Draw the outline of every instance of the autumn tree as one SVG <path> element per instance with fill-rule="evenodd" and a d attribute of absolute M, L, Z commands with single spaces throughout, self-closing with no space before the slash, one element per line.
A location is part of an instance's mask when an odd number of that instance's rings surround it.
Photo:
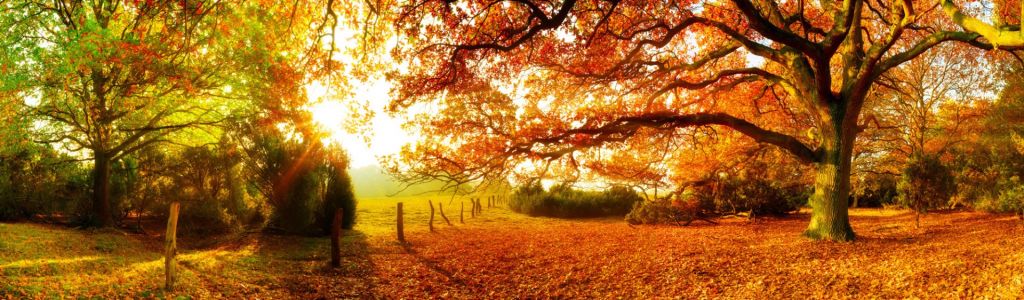
<path fill-rule="evenodd" d="M 523 1 L 417 1 L 402 7 L 397 24 L 409 42 L 394 51 L 409 67 L 396 73 L 400 82 L 395 108 L 432 107 L 437 115 L 420 120 L 426 135 L 443 138 L 422 142 L 405 155 L 412 164 L 404 170 L 418 176 L 467 181 L 503 177 L 532 162 L 571 161 L 576 153 L 585 153 L 633 138 L 641 131 L 685 132 L 697 128 L 731 128 L 761 143 L 777 146 L 815 169 L 814 193 L 809 202 L 814 211 L 805 234 L 814 239 L 849 241 L 855 237 L 848 220 L 847 201 L 850 190 L 851 159 L 857 136 L 865 126 L 860 117 L 869 92 L 883 74 L 942 44 L 954 42 L 961 47 L 1015 51 L 1024 49 L 1014 26 L 995 27 L 962 14 L 953 2 L 848 0 L 839 2 L 734 0 L 726 2 L 678 1 L 566 1 L 555 2 Z M 807 124 L 802 131 L 788 131 L 771 127 L 784 119 L 750 117 L 749 109 L 776 97 L 794 111 L 791 124 Z M 1008 15 L 1001 19 L 1007 24 L 1020 23 Z M 1001 7 L 1014 7 L 1020 3 L 1008 1 Z"/>
<path fill-rule="evenodd" d="M 934 48 L 916 59 L 891 70 L 879 79 L 877 89 L 878 103 L 871 112 L 870 121 L 878 123 L 869 124 L 869 128 L 885 131 L 889 129 L 895 138 L 881 148 L 905 162 L 914 153 L 941 154 L 970 134 L 962 131 L 964 123 L 981 118 L 969 109 L 974 102 L 988 100 L 986 95 L 993 95 L 997 74 L 986 68 L 987 62 L 984 58 L 951 44 L 945 44 Z"/>
<path fill-rule="evenodd" d="M 5 40 L 14 43 L 5 49 L 26 54 L 23 63 L 4 66 L 16 70 L 3 80 L 17 82 L 9 86 L 19 88 L 23 94 L 38 94 L 41 101 L 30 104 L 49 124 L 40 135 L 42 142 L 57 144 L 72 152 L 89 150 L 93 164 L 92 202 L 94 222 L 100 226 L 113 226 L 110 198 L 111 165 L 126 155 L 155 144 L 169 142 L 173 133 L 197 126 L 215 124 L 221 116 L 208 94 L 219 87 L 215 71 L 226 67 L 212 63 L 217 49 L 215 28 L 226 25 L 217 19 L 225 11 L 217 1 L 18 1 L 5 8 L 4 19 L 17 28 Z"/>

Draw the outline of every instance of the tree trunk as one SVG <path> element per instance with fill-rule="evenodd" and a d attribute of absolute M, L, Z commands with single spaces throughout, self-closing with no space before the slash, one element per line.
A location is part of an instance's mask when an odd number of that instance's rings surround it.
<path fill-rule="evenodd" d="M 810 224 L 804 235 L 816 240 L 853 241 L 856 237 L 849 222 L 848 213 L 848 206 L 850 187 L 850 182 L 853 136 L 852 130 L 842 130 L 840 126 L 835 126 L 835 133 L 831 136 L 823 135 L 823 151 L 820 162 L 816 166 L 815 190 L 809 201 L 812 208 L 812 214 Z"/>
<path fill-rule="evenodd" d="M 94 156 L 94 165 L 93 192 L 92 196 L 93 204 L 93 212 L 95 219 L 95 225 L 101 227 L 112 227 L 114 224 L 112 216 L 109 198 L 110 176 L 110 157 L 105 153 L 97 151 Z"/>

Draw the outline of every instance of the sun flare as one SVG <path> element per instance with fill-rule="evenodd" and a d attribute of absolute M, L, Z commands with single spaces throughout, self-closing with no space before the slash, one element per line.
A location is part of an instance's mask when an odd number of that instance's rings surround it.
<path fill-rule="evenodd" d="M 358 87 L 350 97 L 338 97 L 330 94 L 328 88 L 320 82 L 313 82 L 306 87 L 308 98 L 310 103 L 307 108 L 316 124 L 329 133 L 324 142 L 328 144 L 338 144 L 346 150 L 351 160 L 350 168 L 355 168 L 376 165 L 381 157 L 396 153 L 405 145 L 415 140 L 414 135 L 402 128 L 404 118 L 390 115 L 385 110 L 390 98 L 388 94 L 392 85 L 384 80 L 372 80 L 353 85 Z M 352 107 L 365 107 L 365 113 L 352 113 Z M 362 135 L 359 131 L 366 131 Z"/>

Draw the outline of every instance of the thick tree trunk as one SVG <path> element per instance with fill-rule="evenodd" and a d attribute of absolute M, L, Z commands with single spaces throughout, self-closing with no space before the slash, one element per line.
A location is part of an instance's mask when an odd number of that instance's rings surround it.
<path fill-rule="evenodd" d="M 821 160 L 816 167 L 815 190 L 809 201 L 813 210 L 810 223 L 805 235 L 813 239 L 837 241 L 853 241 L 856 237 L 849 222 L 848 211 L 848 205 L 850 189 L 850 182 L 853 136 L 852 130 L 842 130 L 840 126 L 836 126 L 836 135 L 824 135 L 823 150 Z"/>
<path fill-rule="evenodd" d="M 92 196 L 93 206 L 93 214 L 95 218 L 95 225 L 102 227 L 112 227 L 114 224 L 111 212 L 109 197 L 110 175 L 110 158 L 106 153 L 96 152 L 94 160 L 94 165 L 93 192 Z"/>

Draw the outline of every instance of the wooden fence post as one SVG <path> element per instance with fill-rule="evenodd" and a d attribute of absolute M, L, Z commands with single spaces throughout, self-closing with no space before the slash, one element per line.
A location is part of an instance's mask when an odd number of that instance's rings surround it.
<path fill-rule="evenodd" d="M 430 207 L 429 229 L 432 233 L 434 230 L 433 226 L 434 214 L 434 208 L 432 205 L 432 201 L 430 200 L 428 200 L 428 204 Z"/>
<path fill-rule="evenodd" d="M 341 260 L 340 252 L 341 232 L 343 213 L 343 208 L 337 208 L 334 214 L 331 230 L 331 266 L 336 268 L 341 266 L 340 258 Z"/>
<path fill-rule="evenodd" d="M 451 222 L 449 220 L 446 216 L 443 210 L 443 203 L 439 202 L 439 207 L 438 205 L 439 211 L 441 216 L 447 224 L 447 225 L 452 226 Z"/>
<path fill-rule="evenodd" d="M 170 206 L 170 214 L 168 219 L 166 235 L 165 236 L 165 288 L 168 292 L 172 290 L 175 282 L 175 272 L 176 264 L 175 260 L 176 250 L 176 230 L 180 206 L 180 202 L 172 202 Z"/>
<path fill-rule="evenodd" d="M 460 222 L 464 224 L 464 201 L 460 201 Z"/>
<path fill-rule="evenodd" d="M 403 209 L 403 203 L 398 201 L 397 206 L 397 237 L 400 242 L 405 242 L 404 234 Z"/>

